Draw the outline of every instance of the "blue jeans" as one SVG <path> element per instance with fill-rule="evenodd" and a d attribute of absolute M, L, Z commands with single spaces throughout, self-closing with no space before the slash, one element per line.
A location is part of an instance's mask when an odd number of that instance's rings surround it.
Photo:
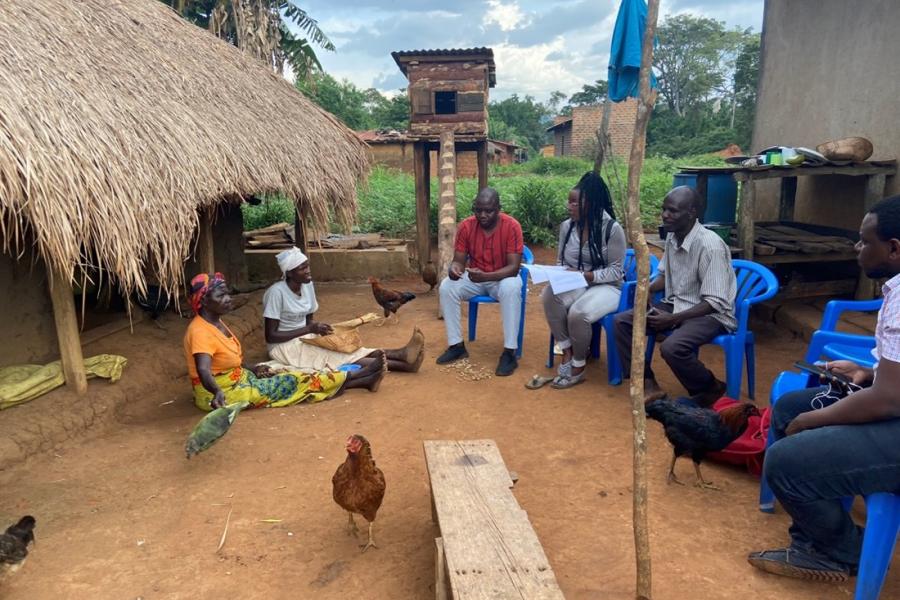
<path fill-rule="evenodd" d="M 778 400 L 773 411 L 771 427 L 776 441 L 766 452 L 764 471 L 773 492 L 793 521 L 789 531 L 794 547 L 815 551 L 850 567 L 858 566 L 862 543 L 862 528 L 856 526 L 841 504 L 842 498 L 879 492 L 900 493 L 900 419 L 863 424 L 832 426 L 808 430 L 786 437 L 784 431 L 796 415 L 835 403 L 834 397 L 814 405 L 813 398 L 827 388 L 812 388 L 787 393 Z"/>

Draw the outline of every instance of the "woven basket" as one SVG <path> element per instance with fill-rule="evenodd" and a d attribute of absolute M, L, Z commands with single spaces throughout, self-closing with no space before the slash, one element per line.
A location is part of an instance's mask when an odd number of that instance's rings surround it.
<path fill-rule="evenodd" d="M 302 338 L 302 342 L 325 349 L 349 354 L 354 352 L 363 346 L 358 330 L 359 326 L 377 319 L 377 315 L 369 313 L 358 318 L 332 325 L 333 333 L 325 336 Z"/>
<path fill-rule="evenodd" d="M 309 344 L 315 346 L 325 349 L 350 354 L 362 347 L 362 341 L 356 328 L 334 328 L 334 333 L 325 336 L 302 338 L 303 343 Z"/>

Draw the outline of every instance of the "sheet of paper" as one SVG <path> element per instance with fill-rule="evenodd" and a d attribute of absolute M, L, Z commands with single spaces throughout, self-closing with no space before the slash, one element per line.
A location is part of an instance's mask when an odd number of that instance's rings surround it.
<path fill-rule="evenodd" d="M 559 294 L 573 290 L 587 287 L 587 283 L 582 272 L 562 270 L 563 271 L 551 271 L 549 274 L 549 280 L 551 288 L 554 294 Z"/>
<path fill-rule="evenodd" d="M 576 289 L 587 287 L 587 283 L 581 273 L 574 271 L 568 271 L 566 267 L 554 265 L 524 265 L 528 270 L 531 276 L 533 283 L 537 284 L 549 282 L 553 293 L 557 294 Z"/>

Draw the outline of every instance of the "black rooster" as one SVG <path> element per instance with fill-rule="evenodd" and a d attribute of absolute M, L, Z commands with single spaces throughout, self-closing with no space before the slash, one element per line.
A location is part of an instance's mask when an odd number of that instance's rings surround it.
<path fill-rule="evenodd" d="M 33 516 L 24 516 L 15 524 L 7 528 L 5 532 L 0 537 L 0 574 L 7 572 L 14 572 L 23 565 L 27 556 L 29 544 L 34 543 L 34 529 L 36 521 Z"/>
<path fill-rule="evenodd" d="M 662 424 L 667 438 L 674 448 L 674 453 L 667 477 L 668 482 L 682 483 L 675 477 L 674 466 L 679 456 L 690 456 L 694 463 L 696 476 L 695 486 L 708 489 L 718 489 L 709 482 L 705 481 L 701 475 L 700 464 L 708 452 L 721 451 L 741 435 L 747 426 L 750 415 L 759 414 L 756 407 L 749 403 L 739 403 L 725 409 L 720 413 L 708 408 L 702 408 L 689 401 L 654 400 L 645 406 L 647 416 Z"/>

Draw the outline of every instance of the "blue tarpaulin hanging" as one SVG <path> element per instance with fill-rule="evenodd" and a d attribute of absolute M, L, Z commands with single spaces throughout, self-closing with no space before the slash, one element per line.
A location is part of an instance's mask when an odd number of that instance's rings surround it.
<path fill-rule="evenodd" d="M 613 33 L 608 74 L 609 98 L 614 102 L 619 102 L 629 97 L 637 97 L 639 93 L 639 75 L 641 60 L 642 44 L 648 9 L 645 0 L 622 0 L 620 6 Z M 650 88 L 656 88 L 656 77 L 651 73 Z"/>

